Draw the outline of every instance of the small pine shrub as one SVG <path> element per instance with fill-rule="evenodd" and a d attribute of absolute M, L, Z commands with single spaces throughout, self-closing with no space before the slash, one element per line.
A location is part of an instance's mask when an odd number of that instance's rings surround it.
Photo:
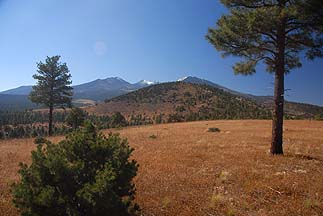
<path fill-rule="evenodd" d="M 82 215 L 93 216 L 97 215 L 124 216 L 130 215 L 137 212 L 140 208 L 134 202 L 135 190 L 135 186 L 132 182 L 133 177 L 135 177 L 138 167 L 137 162 L 129 159 L 133 151 L 129 146 L 126 139 L 121 139 L 118 135 L 112 134 L 106 137 L 102 134 L 97 132 L 94 126 L 90 123 L 86 123 L 84 128 L 79 129 L 68 135 L 65 140 L 55 144 L 48 141 L 43 144 L 39 144 L 36 150 L 32 152 L 32 162 L 30 166 L 21 163 L 19 173 L 21 177 L 20 181 L 12 186 L 13 200 L 16 207 L 21 211 L 22 215 L 30 216 L 45 215 L 49 216 L 60 215 Z"/>
<path fill-rule="evenodd" d="M 314 120 L 321 121 L 323 120 L 323 115 L 319 114 L 317 114 L 314 116 Z"/>
<path fill-rule="evenodd" d="M 149 138 L 153 139 L 157 139 L 157 136 L 153 134 L 154 135 L 150 135 Z"/>
<path fill-rule="evenodd" d="M 220 129 L 215 127 L 211 127 L 213 128 L 209 128 L 208 131 L 209 132 L 220 132 Z"/>

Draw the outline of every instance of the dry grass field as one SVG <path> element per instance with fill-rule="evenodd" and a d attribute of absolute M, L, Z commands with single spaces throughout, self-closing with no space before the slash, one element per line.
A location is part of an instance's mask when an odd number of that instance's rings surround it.
<path fill-rule="evenodd" d="M 246 120 L 245 121 L 210 121 L 172 124 L 128 128 L 117 131 L 124 137 L 128 138 L 131 146 L 135 148 L 134 157 L 140 164 L 139 173 L 135 180 L 137 188 L 137 202 L 141 205 L 143 216 L 164 215 L 197 215 L 210 216 L 224 215 L 231 216 L 236 215 L 247 216 L 287 216 L 294 215 L 323 216 L 323 122 L 313 121 L 286 121 L 285 127 L 284 146 L 285 156 L 271 156 L 268 151 L 270 143 L 271 131 L 271 121 Z M 22 139 L 20 140 L 0 141 L 0 215 L 19 215 L 12 205 L 8 185 L 17 180 L 18 161 L 30 162 L 30 151 L 35 148 L 32 139 Z M 207 130 L 211 127 L 218 127 L 222 132 L 211 133 Z M 55 137 L 52 141 L 58 141 L 63 137 Z"/>

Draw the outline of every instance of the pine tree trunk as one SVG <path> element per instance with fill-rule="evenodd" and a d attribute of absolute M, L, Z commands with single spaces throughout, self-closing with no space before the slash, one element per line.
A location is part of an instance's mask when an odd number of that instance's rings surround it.
<path fill-rule="evenodd" d="M 283 128 L 284 98 L 284 74 L 279 71 L 277 71 L 275 75 L 275 83 L 274 104 L 274 109 L 272 127 L 272 132 L 271 153 L 273 154 L 283 154 L 283 146 L 282 148 L 283 140 Z"/>
<path fill-rule="evenodd" d="M 51 136 L 52 135 L 52 131 L 53 117 L 53 107 L 52 104 L 49 108 L 49 120 L 48 135 Z"/>
<path fill-rule="evenodd" d="M 284 106 L 284 85 L 285 63 L 285 45 L 286 47 L 285 40 L 285 27 L 286 19 L 282 18 L 277 30 L 277 48 L 278 52 L 276 58 L 275 86 L 274 95 L 274 107 L 272 127 L 272 131 L 271 154 L 283 154 L 283 128 Z M 281 5 L 282 9 L 285 5 L 285 1 L 281 1 Z"/>

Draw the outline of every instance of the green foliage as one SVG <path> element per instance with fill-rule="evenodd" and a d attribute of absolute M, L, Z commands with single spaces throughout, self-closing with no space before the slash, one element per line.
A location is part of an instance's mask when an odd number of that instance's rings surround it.
<path fill-rule="evenodd" d="M 307 57 L 311 60 L 317 57 L 323 57 L 323 24 L 322 20 L 323 14 L 323 5 L 321 0 L 301 0 L 297 1 L 275 0 L 266 0 L 262 1 L 256 0 L 222 0 L 222 3 L 228 8 L 230 13 L 228 15 L 224 15 L 218 20 L 216 28 L 210 28 L 206 38 L 217 50 L 222 52 L 224 56 L 231 55 L 240 57 L 244 60 L 236 64 L 233 68 L 235 73 L 247 75 L 255 73 L 255 67 L 257 63 L 263 61 L 267 66 L 267 70 L 270 72 L 276 71 L 280 64 L 284 64 L 286 73 L 293 69 L 302 65 L 298 56 L 301 52 L 305 52 Z M 280 53 L 279 46 L 283 46 L 283 53 Z M 277 61 L 283 55 L 284 62 Z"/>
<path fill-rule="evenodd" d="M 144 113 L 142 114 L 134 114 L 130 115 L 130 116 L 128 124 L 132 126 L 137 125 L 144 125 L 153 124 L 153 122 L 151 118 L 145 115 L 147 114 Z"/>
<path fill-rule="evenodd" d="M 122 127 L 127 126 L 127 122 L 124 116 L 119 112 L 115 112 L 111 117 L 110 120 L 110 124 L 114 127 Z"/>
<path fill-rule="evenodd" d="M 184 122 L 184 116 L 183 114 L 175 113 L 173 114 L 169 114 L 168 117 L 167 122 L 169 123 L 180 122 Z"/>
<path fill-rule="evenodd" d="M 10 125 L 5 125 L 4 127 L 0 128 L 0 132 L 2 135 L 1 137 L 0 135 L 0 139 L 23 138 L 28 138 L 40 136 L 47 136 L 48 127 L 43 125 L 36 125 L 38 126 L 32 125 L 18 125 L 14 126 Z M 69 132 L 70 132 L 70 128 L 66 127 L 63 125 L 58 125 L 53 128 L 53 135 L 58 135 L 65 134 Z"/>
<path fill-rule="evenodd" d="M 74 107 L 69 113 L 67 117 L 66 118 L 66 123 L 74 129 L 74 130 L 80 127 L 84 122 L 86 118 L 87 114 L 87 113 L 80 108 L 78 107 Z"/>
<path fill-rule="evenodd" d="M 319 121 L 323 120 L 323 115 L 318 114 L 314 116 L 315 121 L 316 120 L 320 120 Z"/>
<path fill-rule="evenodd" d="M 56 215 L 107 215 L 116 216 L 129 215 L 139 209 L 138 206 L 133 202 L 135 193 L 135 187 L 131 180 L 136 176 L 138 165 L 136 161 L 129 159 L 133 151 L 129 146 L 127 140 L 119 138 L 119 135 L 111 134 L 107 137 L 100 133 L 98 133 L 93 125 L 87 122 L 85 127 L 74 132 L 68 135 L 66 139 L 57 144 L 49 142 L 37 145 L 37 150 L 32 152 L 32 161 L 31 165 L 21 164 L 19 172 L 21 179 L 19 183 L 14 184 L 12 188 L 15 206 L 26 216 L 29 215 Z"/>
<path fill-rule="evenodd" d="M 44 144 L 48 142 L 48 140 L 41 136 L 39 136 L 35 138 L 34 143 L 34 144 L 38 144 L 36 145 L 40 144 Z"/>
<path fill-rule="evenodd" d="M 177 106 L 175 110 L 177 112 L 183 112 L 187 110 L 185 108 L 182 104 L 181 106 Z"/>
<path fill-rule="evenodd" d="M 40 123 L 42 124 L 45 123 L 48 123 L 48 113 L 47 113 L 40 111 L 34 111 L 26 110 L 24 111 L 0 111 L 0 125 L 15 125 L 24 124 L 22 125 Z M 66 117 L 67 112 L 54 112 L 53 115 L 53 121 L 56 122 L 64 122 Z"/>
<path fill-rule="evenodd" d="M 48 126 L 44 126 L 48 122 L 48 113 L 35 111 L 25 111 L 21 112 L 15 111 L 11 112 L 7 111 L 4 112 L 0 111 L 0 139 L 19 138 L 27 138 L 41 136 L 47 136 Z M 89 120 L 100 129 L 114 128 L 121 127 L 129 125 L 133 125 L 152 124 L 152 120 L 144 116 L 140 116 L 133 121 L 129 122 L 120 113 L 110 117 L 106 115 L 99 116 L 93 114 L 89 115 L 83 111 L 78 108 L 62 112 L 53 112 L 53 122 L 57 123 L 53 128 L 52 135 L 61 135 L 70 132 L 74 124 L 78 127 L 83 124 L 84 120 Z"/>
<path fill-rule="evenodd" d="M 54 56 L 52 57 L 47 57 L 44 64 L 42 61 L 37 64 L 37 74 L 33 75 L 33 79 L 37 80 L 37 84 L 33 88 L 32 92 L 30 94 L 30 100 L 37 104 L 43 104 L 49 107 L 61 106 L 66 105 L 70 105 L 71 101 L 72 94 L 72 87 L 68 86 L 72 83 L 71 80 L 71 75 L 69 74 L 69 70 L 66 63 L 59 63 L 60 56 Z"/>
<path fill-rule="evenodd" d="M 156 115 L 154 119 L 155 119 L 155 124 L 159 124 L 163 123 L 163 114 L 161 113 L 157 115 Z"/>

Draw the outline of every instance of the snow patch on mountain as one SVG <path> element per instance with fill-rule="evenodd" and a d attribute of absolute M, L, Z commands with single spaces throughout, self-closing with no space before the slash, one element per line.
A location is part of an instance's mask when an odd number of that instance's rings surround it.
<path fill-rule="evenodd" d="M 156 83 L 156 82 L 146 80 L 142 80 L 138 83 L 149 85 L 157 84 Z"/>
<path fill-rule="evenodd" d="M 187 79 L 189 77 L 185 76 L 187 77 L 183 77 L 177 80 L 177 81 L 181 82 L 179 81 L 183 81 Z"/>

